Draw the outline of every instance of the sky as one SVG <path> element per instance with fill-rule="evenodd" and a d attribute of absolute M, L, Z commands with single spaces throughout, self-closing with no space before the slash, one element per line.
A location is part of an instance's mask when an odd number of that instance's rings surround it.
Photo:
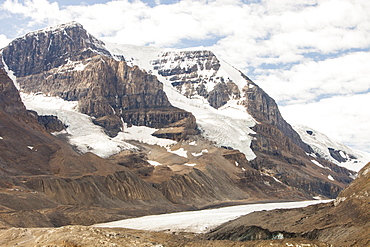
<path fill-rule="evenodd" d="M 370 1 L 366 0 L 183 0 L 123 0 L 109 1 L 95 0 L 85 1 L 59 0 L 1 0 L 0 5 L 0 47 L 6 46 L 10 41 L 31 31 L 72 21 L 78 21 L 92 34 L 98 38 L 115 43 L 156 46 L 166 48 L 185 48 L 199 46 L 212 50 L 216 55 L 242 71 L 276 100 L 284 117 L 289 123 L 306 125 L 356 149 L 370 152 L 370 67 Z"/>

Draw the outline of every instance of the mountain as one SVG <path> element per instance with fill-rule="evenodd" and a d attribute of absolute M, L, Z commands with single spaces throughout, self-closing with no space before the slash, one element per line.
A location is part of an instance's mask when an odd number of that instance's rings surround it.
<path fill-rule="evenodd" d="M 0 192 L 1 211 L 0 222 L 1 227 L 17 226 L 22 227 L 36 227 L 57 226 L 71 224 L 90 224 L 111 219 L 118 219 L 134 215 L 150 213 L 172 211 L 176 208 L 157 190 L 147 183 L 143 181 L 127 169 L 121 166 L 117 166 L 91 153 L 80 155 L 73 151 L 69 145 L 49 134 L 44 126 L 40 125 L 37 113 L 27 111 L 12 81 L 1 68 L 0 71 L 0 162 L 1 168 L 0 175 L 1 179 Z"/>
<path fill-rule="evenodd" d="M 4 181 L 12 181 L 1 186 L 5 194 L 19 188 L 13 197 L 14 203 L 21 199 L 26 190 L 36 205 L 26 210 L 29 218 L 35 210 L 41 215 L 43 220 L 33 222 L 34 226 L 76 224 L 87 224 L 138 215 L 202 208 L 211 206 L 256 201 L 301 200 L 316 198 L 335 198 L 346 185 L 351 182 L 355 173 L 334 163 L 324 155 L 320 156 L 313 145 L 305 141 L 282 117 L 274 100 L 246 76 L 210 51 L 198 50 L 165 50 L 149 47 L 141 47 L 105 43 L 93 37 L 78 23 L 73 22 L 33 32 L 14 40 L 1 51 L 1 66 L 7 74 L 2 72 L 4 86 L 4 117 L 2 126 L 10 126 L 0 130 L 1 157 L 4 168 Z M 4 219 L 4 225 L 25 226 L 30 223 L 11 222 Z M 1 200 L 1 205 L 8 210 L 22 210 L 12 208 Z M 14 136 L 24 136 L 24 141 L 16 140 Z M 352 160 L 362 161 L 348 152 Z M 22 103 L 15 86 L 19 87 Z"/>
<path fill-rule="evenodd" d="M 240 240 L 245 241 L 249 240 L 281 238 L 304 238 L 318 240 L 336 246 L 368 246 L 370 243 L 369 232 L 370 234 L 370 214 L 368 207 L 370 201 L 369 197 L 370 181 L 370 163 L 368 163 L 359 173 L 357 178 L 345 189 L 344 189 L 334 201 L 329 203 L 310 206 L 306 208 L 287 210 L 280 209 L 266 212 L 257 212 L 247 215 L 225 224 L 208 233 L 207 238 L 212 239 L 217 239 Z"/>
<path fill-rule="evenodd" d="M 335 164 L 357 172 L 369 161 L 369 154 L 367 153 L 352 149 L 326 136 L 326 135 L 306 126 L 297 125 L 293 126 L 304 142 L 311 146 L 314 152 L 309 155 L 315 158 L 320 157 L 329 161 Z M 321 165 L 315 162 L 319 166 Z"/>

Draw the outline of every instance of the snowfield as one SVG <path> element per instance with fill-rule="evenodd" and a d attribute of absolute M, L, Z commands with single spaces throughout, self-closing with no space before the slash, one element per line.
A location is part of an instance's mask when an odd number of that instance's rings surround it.
<path fill-rule="evenodd" d="M 95 227 L 122 228 L 136 229 L 141 230 L 160 231 L 183 232 L 204 233 L 226 222 L 247 214 L 257 211 L 279 209 L 297 208 L 320 203 L 329 202 L 330 200 L 321 201 L 317 200 L 315 201 L 287 202 L 281 203 L 273 203 L 253 204 L 237 206 L 233 206 L 215 209 L 202 210 L 167 214 L 146 216 L 142 217 L 123 220 L 100 224 L 92 225 Z"/>
<path fill-rule="evenodd" d="M 166 147 L 177 143 L 171 140 L 158 138 L 150 135 L 158 129 L 156 129 L 140 126 L 141 127 L 135 126 L 129 128 L 125 128 L 124 132 L 120 132 L 116 137 L 112 138 L 105 134 L 103 128 L 94 124 L 89 116 L 78 112 L 77 108 L 78 102 L 74 101 L 66 101 L 57 97 L 46 96 L 42 94 L 32 94 L 20 93 L 22 100 L 26 107 L 28 109 L 36 111 L 40 115 L 52 115 L 56 116 L 67 126 L 66 131 L 62 131 L 61 133 L 54 133 L 55 135 L 62 134 L 66 134 L 70 144 L 75 146 L 81 153 L 91 152 L 103 158 L 105 158 L 118 153 L 123 150 L 135 150 L 138 148 L 126 142 L 126 140 L 134 140 L 146 143 L 152 145 L 157 145 Z"/>

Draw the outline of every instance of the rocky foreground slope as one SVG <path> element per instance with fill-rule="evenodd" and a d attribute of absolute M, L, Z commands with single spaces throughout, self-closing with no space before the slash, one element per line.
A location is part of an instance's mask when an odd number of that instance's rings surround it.
<path fill-rule="evenodd" d="M 283 238 L 294 238 L 301 237 L 319 240 L 335 246 L 369 246 L 370 242 L 370 213 L 369 209 L 370 199 L 370 162 L 360 171 L 358 177 L 344 190 L 339 195 L 333 202 L 329 203 L 310 206 L 306 208 L 287 210 L 278 210 L 257 212 L 242 217 L 236 220 L 226 223 L 207 234 L 207 239 L 223 239 L 243 241 L 262 239 Z"/>
<path fill-rule="evenodd" d="M 30 33 L 13 41 L 1 51 L 0 112 L 0 134 L 1 196 L 0 203 L 2 210 L 0 216 L 3 227 L 58 226 L 72 224 L 89 224 L 140 215 L 202 208 L 220 204 L 254 201 L 304 200 L 315 197 L 334 198 L 353 178 L 354 173 L 325 159 L 313 150 L 282 117 L 274 100 L 246 76 L 208 51 L 153 51 L 147 54 L 144 48 L 131 52 L 118 47 L 112 49 L 91 35 L 78 23 L 71 23 Z M 72 129 L 81 124 L 70 119 L 78 116 L 99 126 L 96 132 L 103 132 L 107 143 L 93 138 L 86 143 L 77 142 Z M 13 83 L 25 94 L 47 97 L 49 102 L 32 111 L 26 110 Z M 46 115 L 55 114 L 59 116 L 43 116 L 51 102 L 56 97 L 65 104 L 72 103 L 78 107 L 63 112 L 61 105 Z M 111 140 L 126 145 L 116 145 L 117 152 L 99 157 L 94 145 L 98 144 L 104 149 Z M 152 134 L 143 138 L 139 138 L 148 128 Z M 80 127 L 79 132 L 84 132 L 88 124 Z M 162 145 L 164 138 L 172 143 Z M 122 137 L 132 134 L 130 138 Z"/>

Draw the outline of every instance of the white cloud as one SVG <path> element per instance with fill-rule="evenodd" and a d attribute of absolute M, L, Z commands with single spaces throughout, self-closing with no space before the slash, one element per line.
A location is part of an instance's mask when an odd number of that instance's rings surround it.
<path fill-rule="evenodd" d="M 6 37 L 6 35 L 0 34 L 0 49 L 8 45 L 11 41 L 11 40 Z"/>
<path fill-rule="evenodd" d="M 312 51 L 329 52 L 356 47 L 361 48 L 369 46 L 370 42 L 367 35 L 370 30 L 370 21 L 369 17 L 370 5 L 367 0 L 350 1 L 346 0 L 301 1 L 283 0 L 268 0 L 248 5 L 239 0 L 226 0 L 204 1 L 183 0 L 178 3 L 151 7 L 140 1 L 131 2 L 124 0 L 86 6 L 71 6 L 61 9 L 56 1 L 51 3 L 46 0 L 28 0 L 23 4 L 17 1 L 7 0 L 2 7 L 12 13 L 17 13 L 31 18 L 30 26 L 41 23 L 52 25 L 73 20 L 79 21 L 91 32 L 98 36 L 108 36 L 114 41 L 141 44 L 153 44 L 161 46 L 175 45 L 185 39 L 205 39 L 216 36 L 223 37 L 214 48 L 230 60 L 248 60 L 255 66 L 259 65 L 264 57 L 274 57 L 273 63 L 292 61 L 299 61 L 303 58 L 299 54 L 304 53 L 308 48 Z M 245 50 L 242 54 L 234 49 L 236 43 L 240 50 Z M 298 54 L 283 57 L 287 53 Z"/>
<path fill-rule="evenodd" d="M 370 52 L 357 52 L 335 58 L 317 62 L 310 60 L 305 61 L 286 70 L 282 69 L 278 69 L 270 71 L 258 71 L 264 74 L 257 77 L 256 82 L 261 86 L 274 98 L 278 101 L 285 104 L 293 104 L 299 102 L 310 102 L 315 101 L 321 97 L 332 95 L 342 95 L 367 92 L 370 88 L 370 72 L 368 64 L 370 60 Z"/>
<path fill-rule="evenodd" d="M 56 0 L 26 0 L 22 3 L 15 0 L 6 0 L 0 7 L 4 14 L 17 14 L 30 21 L 17 29 L 23 32 L 31 31 L 42 26 L 50 26 L 74 20 L 81 23 L 90 32 L 96 36 L 112 42 L 140 45 L 150 44 L 164 47 L 180 45 L 183 40 L 195 40 L 218 39 L 217 43 L 210 48 L 219 56 L 244 72 L 253 79 L 278 101 L 304 108 L 304 103 L 312 102 L 321 98 L 336 95 L 363 93 L 369 91 L 370 72 L 367 68 L 370 60 L 370 1 L 366 0 L 269 0 L 253 1 L 231 0 L 182 0 L 172 4 L 159 4 L 166 1 L 155 0 L 156 5 L 150 5 L 138 0 L 132 1 L 124 0 L 110 1 L 104 4 L 73 6 L 60 6 Z M 0 39 L 0 44 L 8 41 L 4 34 Z M 346 118 L 350 119 L 352 115 L 348 112 L 341 115 Z M 328 101 L 322 100 L 318 104 L 323 104 Z M 243 2 L 253 2 L 248 4 Z"/>
<path fill-rule="evenodd" d="M 25 0 L 23 4 L 16 1 L 7 0 L 2 4 L 2 9 L 8 10 L 10 12 L 14 14 L 21 14 L 32 19 L 29 24 L 28 22 L 28 26 L 31 26 L 40 23 L 54 24 L 56 19 L 58 19 L 61 14 L 58 3 L 56 2 L 50 3 L 46 0 Z"/>
<path fill-rule="evenodd" d="M 352 147 L 365 151 L 370 152 L 370 130 L 369 126 L 370 120 L 370 115 L 367 107 L 370 105 L 370 93 L 364 94 L 340 96 L 319 100 L 321 101 L 308 104 L 299 104 L 280 107 L 282 113 L 284 118 L 291 123 L 306 125 Z"/>

